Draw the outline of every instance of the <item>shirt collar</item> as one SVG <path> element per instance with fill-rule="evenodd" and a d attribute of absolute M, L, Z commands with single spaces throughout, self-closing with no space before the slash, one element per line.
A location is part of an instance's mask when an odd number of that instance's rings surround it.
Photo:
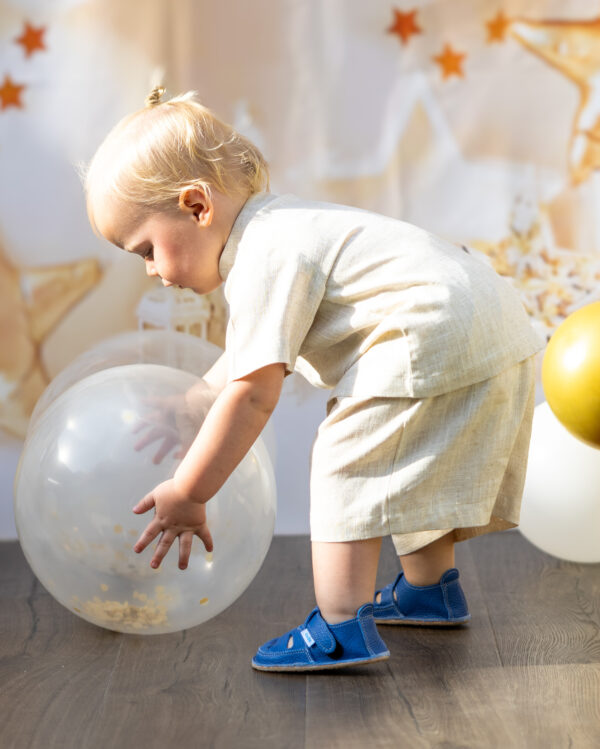
<path fill-rule="evenodd" d="M 270 193 L 260 192 L 250 196 L 242 208 L 234 222 L 232 229 L 219 259 L 219 275 L 225 282 L 233 266 L 237 252 L 239 244 L 246 229 L 249 224 L 262 210 L 266 206 L 278 197 Z"/>

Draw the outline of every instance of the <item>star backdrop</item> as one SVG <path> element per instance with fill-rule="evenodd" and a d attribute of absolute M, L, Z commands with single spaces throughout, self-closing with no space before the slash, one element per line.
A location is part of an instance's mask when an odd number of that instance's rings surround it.
<path fill-rule="evenodd" d="M 21 435 L 37 392 L 76 355 L 102 337 L 135 326 L 135 307 L 147 287 L 142 266 L 97 238 L 88 225 L 77 165 L 88 160 L 106 132 L 123 115 L 141 106 L 153 82 L 163 82 L 171 95 L 192 89 L 220 115 L 259 144 L 272 166 L 272 190 L 365 207 L 418 224 L 458 243 L 474 247 L 517 287 L 536 327 L 547 337 L 574 308 L 600 297 L 600 87 L 600 2 L 589 0 L 373 0 L 369 2 L 306 0 L 223 0 L 130 0 L 0 0 L 0 283 L 0 320 L 4 344 L 0 365 L 0 430 Z M 299 449 L 308 453 L 315 424 L 301 421 L 311 412 L 319 420 L 324 398 L 290 377 L 287 418 L 292 420 L 293 446 L 280 434 L 282 460 L 294 484 Z M 32 320 L 44 320 L 44 335 L 33 334 Z M 300 516 L 291 521 L 291 531 L 304 532 Z M 0 441 L 0 487 L 3 449 Z"/>

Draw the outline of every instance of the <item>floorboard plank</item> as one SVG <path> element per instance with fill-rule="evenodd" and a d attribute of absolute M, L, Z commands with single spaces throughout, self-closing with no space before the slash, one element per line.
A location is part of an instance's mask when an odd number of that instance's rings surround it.
<path fill-rule="evenodd" d="M 600 564 L 576 564 L 557 559 L 536 549 L 517 530 L 478 538 L 469 542 L 477 565 L 485 600 L 492 621 L 502 664 L 509 666 L 525 665 L 530 666 L 580 663 L 585 664 L 600 664 Z"/>
<path fill-rule="evenodd" d="M 556 560 L 534 548 L 516 531 L 474 539 L 457 547 L 457 563 L 473 617 L 470 626 L 453 630 L 426 628 L 380 627 L 393 656 L 387 663 L 332 674 L 290 675 L 253 672 L 249 662 L 258 644 L 299 624 L 314 605 L 309 544 L 307 537 L 276 537 L 264 566 L 243 596 L 221 615 L 194 629 L 170 635 L 141 637 L 108 632 L 83 621 L 57 603 L 35 579 L 16 543 L 0 543 L 0 700 L 2 749 L 127 749 L 134 745 L 150 749 L 178 746 L 272 749 L 379 747 L 506 749 L 591 749 L 600 746 L 600 565 L 578 565 Z M 399 566 L 389 538 L 384 544 L 378 579 L 379 588 L 394 578 Z"/>
<path fill-rule="evenodd" d="M 404 745 L 416 749 L 426 746 L 415 723 L 411 704 L 400 696 L 389 661 L 369 667 L 364 666 L 333 673 L 312 674 L 308 676 L 307 693 L 307 721 L 306 746 L 333 749 L 340 747 L 388 747 L 392 745 L 401 730 Z M 399 568 L 399 563 L 389 539 L 384 539 L 377 579 L 377 587 L 382 587 L 395 577 Z M 387 636 L 388 627 L 379 631 L 389 648 L 393 651 L 392 638 Z"/>
<path fill-rule="evenodd" d="M 504 669 L 505 676 L 514 694 L 516 709 L 515 716 L 523 730 L 522 746 L 528 749 L 598 749 L 600 745 L 600 664 L 561 664 L 538 666 L 517 666 Z"/>
<path fill-rule="evenodd" d="M 349 675 L 309 677 L 307 698 L 307 746 L 347 747 L 374 746 L 389 747 L 394 742 L 416 748 L 433 746 L 514 747 L 520 746 L 521 728 L 510 719 L 514 713 L 514 697 L 504 677 L 485 603 L 481 595 L 476 568 L 467 544 L 457 548 L 457 561 L 473 615 L 473 623 L 468 627 L 452 629 L 382 626 L 380 632 L 392 654 L 386 666 Z M 398 566 L 390 544 L 386 542 L 382 555 L 380 585 L 393 579 Z M 340 716 L 336 721 L 327 720 L 329 715 Z"/>
<path fill-rule="evenodd" d="M 49 749 L 82 746 L 87 724 L 93 719 L 113 669 L 119 648 L 119 636 L 93 626 L 74 616 L 53 599 L 34 578 L 17 544 L 0 544 L 2 562 L 8 565 L 3 571 L 11 570 L 12 585 L 2 585 L 0 596 L 2 636 L 0 667 L 0 713 L 2 717 L 2 746 L 18 749 L 25 747 Z"/>
<path fill-rule="evenodd" d="M 304 745 L 306 679 L 283 675 L 276 676 L 260 674 L 251 669 L 250 660 L 259 644 L 285 627 L 312 603 L 309 548 L 306 538 L 287 538 L 274 542 L 260 573 L 243 596 L 226 611 L 208 622 L 186 632 L 154 637 L 126 637 L 97 721 L 90 727 L 88 746 L 184 746 L 192 736 L 198 737 L 198 746 L 235 747 L 243 739 L 243 747 L 296 747 Z"/>

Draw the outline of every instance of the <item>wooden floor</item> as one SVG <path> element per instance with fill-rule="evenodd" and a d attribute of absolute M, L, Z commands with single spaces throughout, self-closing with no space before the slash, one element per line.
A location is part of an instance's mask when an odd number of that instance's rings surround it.
<path fill-rule="evenodd" d="M 0 543 L 0 749 L 159 749 L 209 747 L 277 749 L 304 747 L 437 747 L 583 749 L 600 747 L 600 565 L 578 565 L 558 561 L 534 549 L 515 531 L 473 540 L 457 547 L 457 560 L 473 617 L 470 627 L 455 630 L 391 627 L 379 629 L 393 654 L 388 662 L 332 674 L 293 675 L 256 673 L 248 664 L 258 644 L 300 623 L 314 604 L 310 576 L 309 541 L 303 537 L 276 537 L 262 570 L 245 594 L 226 612 L 196 629 L 171 635 L 143 637 L 111 633 L 88 624 L 57 604 L 33 577 L 16 543 Z M 386 584 L 396 572 L 397 563 L 390 543 L 385 544 L 380 567 L 380 582 Z"/>

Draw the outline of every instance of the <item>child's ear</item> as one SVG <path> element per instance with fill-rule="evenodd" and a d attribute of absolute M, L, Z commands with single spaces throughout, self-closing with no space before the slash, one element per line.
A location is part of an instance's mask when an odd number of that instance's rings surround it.
<path fill-rule="evenodd" d="M 183 188 L 179 196 L 179 208 L 185 212 L 193 216 L 200 226 L 209 226 L 213 218 L 213 202 L 207 189 L 201 185 Z"/>

